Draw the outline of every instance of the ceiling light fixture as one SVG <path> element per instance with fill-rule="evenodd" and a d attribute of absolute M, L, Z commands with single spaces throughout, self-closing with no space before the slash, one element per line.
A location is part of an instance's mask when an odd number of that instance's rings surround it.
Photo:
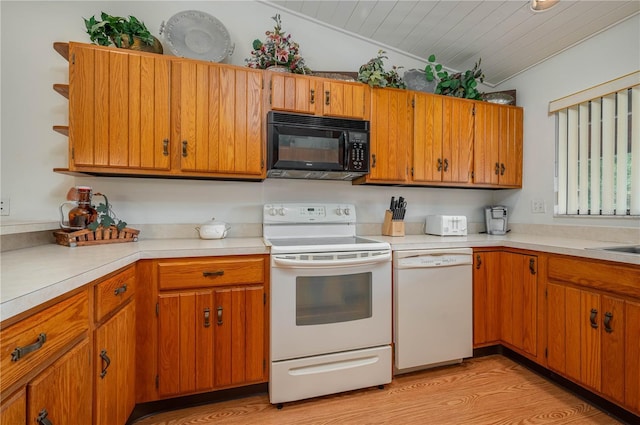
<path fill-rule="evenodd" d="M 536 12 L 540 12 L 545 11 L 551 8 L 556 5 L 559 1 L 560 0 L 531 0 L 530 7 L 532 11 Z"/>

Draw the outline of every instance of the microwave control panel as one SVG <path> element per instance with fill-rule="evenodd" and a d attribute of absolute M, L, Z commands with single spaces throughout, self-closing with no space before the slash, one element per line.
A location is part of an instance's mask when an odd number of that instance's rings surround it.
<path fill-rule="evenodd" d="M 367 133 L 349 132 L 348 136 L 347 157 L 347 171 L 358 171 L 369 172 L 369 167 L 368 158 L 369 154 L 368 149 L 368 137 Z"/>

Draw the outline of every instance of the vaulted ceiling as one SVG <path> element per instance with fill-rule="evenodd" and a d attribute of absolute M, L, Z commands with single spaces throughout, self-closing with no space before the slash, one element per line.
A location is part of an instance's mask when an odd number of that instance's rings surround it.
<path fill-rule="evenodd" d="M 503 82 L 538 63 L 640 12 L 640 0 L 620 1 L 611 0 L 595 1 L 584 1 L 560 0 L 556 6 L 543 12 L 532 12 L 529 0 L 449 1 L 367 1 L 269 0 L 268 2 L 328 25 L 375 41 L 381 44 L 407 53 L 425 61 L 431 54 L 435 54 L 438 62 L 455 71 L 471 69 L 480 57 L 486 83 L 493 86 Z"/>

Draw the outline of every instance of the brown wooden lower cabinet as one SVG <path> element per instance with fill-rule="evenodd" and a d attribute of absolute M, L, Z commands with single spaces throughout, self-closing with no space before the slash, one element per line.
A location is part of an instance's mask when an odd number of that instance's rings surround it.
<path fill-rule="evenodd" d="M 26 393 L 26 388 L 23 387 L 4 401 L 0 407 L 0 423 L 5 424 L 27 424 L 26 413 L 27 402 Z"/>
<path fill-rule="evenodd" d="M 499 293 L 500 285 L 500 274 L 501 270 L 500 265 L 500 251 L 474 251 L 473 276 L 473 334 L 474 348 L 490 345 L 494 345 L 500 342 L 500 297 Z"/>
<path fill-rule="evenodd" d="M 640 281 L 640 269 L 632 266 L 600 263 L 600 267 L 589 261 L 587 274 L 574 259 L 553 255 L 550 259 L 547 287 L 547 345 L 548 355 L 547 364 L 549 368 L 616 403 L 636 413 L 640 412 L 640 305 L 624 295 L 621 290 L 629 283 Z"/>
<path fill-rule="evenodd" d="M 27 419 L 29 424 L 46 422 L 38 422 L 38 418 L 46 418 L 53 424 L 90 424 L 92 420 L 92 393 L 91 388 L 92 382 L 90 373 L 91 367 L 91 346 L 87 338 L 54 363 L 27 385 Z"/>
<path fill-rule="evenodd" d="M 268 379 L 267 359 L 268 313 L 267 305 L 268 283 L 268 256 L 234 256 L 175 260 L 158 260 L 151 267 L 157 280 L 157 306 L 156 311 L 157 323 L 156 394 L 147 387 L 147 400 L 170 397 L 264 382 Z M 142 356 L 153 357 L 153 350 L 148 350 Z"/>

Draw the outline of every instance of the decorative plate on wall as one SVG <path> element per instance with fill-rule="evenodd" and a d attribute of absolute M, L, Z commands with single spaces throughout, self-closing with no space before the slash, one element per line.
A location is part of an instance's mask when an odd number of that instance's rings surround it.
<path fill-rule="evenodd" d="M 174 15 L 165 23 L 161 23 L 160 34 L 164 35 L 166 45 L 173 54 L 177 56 L 207 61 L 220 62 L 232 53 L 235 46 L 231 43 L 229 34 L 225 26 L 216 18 L 204 12 L 193 10 L 187 10 Z"/>

